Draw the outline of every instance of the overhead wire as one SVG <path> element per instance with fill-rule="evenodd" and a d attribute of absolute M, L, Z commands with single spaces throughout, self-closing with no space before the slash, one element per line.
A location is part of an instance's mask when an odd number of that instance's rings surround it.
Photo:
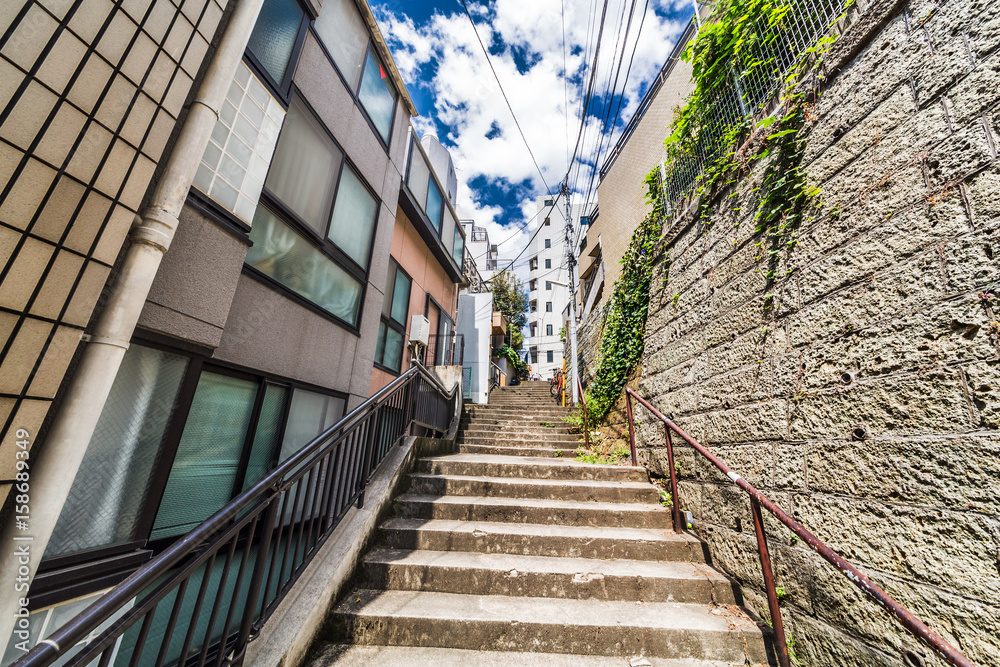
<path fill-rule="evenodd" d="M 603 139 L 598 148 L 593 169 L 592 169 L 586 192 L 585 202 L 590 200 L 596 176 L 599 171 L 602 157 L 611 146 L 611 139 L 614 134 L 614 128 L 623 103 L 636 51 L 648 11 L 649 0 L 646 0 L 626 72 L 618 98 L 614 113 L 610 113 L 610 104 L 608 109 L 609 113 L 606 117 L 604 134 L 608 137 L 607 147 L 604 146 Z M 626 31 L 626 35 L 622 50 L 622 55 L 618 67 L 619 73 L 624 60 L 624 51 L 627 46 L 628 37 L 633 15 L 630 11 L 629 21 Z M 617 87 L 618 74 L 616 74 L 616 81 L 612 91 L 611 105 L 614 105 L 614 92 Z M 637 0 L 633 0 L 633 12 Z"/>
<path fill-rule="evenodd" d="M 498 84 L 500 90 L 522 139 L 547 192 L 551 192 L 551 189 L 547 182 L 526 138 L 493 64 L 488 51 L 485 46 L 479 34 L 477 26 L 469 10 L 465 0 L 460 0 L 465 12 L 471 23 L 478 42 L 486 58 L 488 64 Z"/>

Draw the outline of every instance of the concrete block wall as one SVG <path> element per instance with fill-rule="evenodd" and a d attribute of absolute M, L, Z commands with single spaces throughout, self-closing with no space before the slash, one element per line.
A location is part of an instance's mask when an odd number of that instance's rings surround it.
<path fill-rule="evenodd" d="M 94 308 L 224 14 L 226 0 L 15 0 L 0 3 L 0 504 L 6 498 L 14 473 L 16 429 L 26 429 L 34 442 L 91 317 Z"/>
<path fill-rule="evenodd" d="M 653 280 L 640 391 L 685 429 L 980 665 L 1000 665 L 1000 298 L 994 284 L 1000 280 L 1000 4 L 992 0 L 905 0 L 875 3 L 841 39 L 804 132 L 808 143 L 804 164 L 810 183 L 820 187 L 819 203 L 798 231 L 798 244 L 781 255 L 775 285 L 767 285 L 768 263 L 754 233 L 755 189 L 766 165 L 758 165 L 714 201 L 706 220 L 679 219 L 668 225 L 667 244 Z M 787 530 L 772 520 L 767 521 L 785 621 L 799 661 L 811 667 L 943 664 Z M 747 497 L 688 448 L 678 452 L 682 505 L 694 513 L 694 532 L 708 541 L 715 564 L 743 584 L 748 606 L 768 617 Z M 667 474 L 662 429 L 640 410 L 641 459 L 655 474 Z M 775 293 L 776 307 L 766 309 L 765 292 Z"/>

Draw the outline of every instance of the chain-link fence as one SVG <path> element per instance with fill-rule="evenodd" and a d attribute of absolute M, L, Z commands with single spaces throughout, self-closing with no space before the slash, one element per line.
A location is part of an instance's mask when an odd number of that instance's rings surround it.
<path fill-rule="evenodd" d="M 722 157 L 729 148 L 728 129 L 742 126 L 765 111 L 794 67 L 823 36 L 827 34 L 853 0 L 791 0 L 786 4 L 752 19 L 740 49 L 723 67 L 727 77 L 709 91 L 701 91 L 706 103 L 705 123 L 698 129 L 692 145 L 687 146 L 670 159 L 661 172 L 662 188 L 671 206 L 690 192 L 707 165 Z"/>

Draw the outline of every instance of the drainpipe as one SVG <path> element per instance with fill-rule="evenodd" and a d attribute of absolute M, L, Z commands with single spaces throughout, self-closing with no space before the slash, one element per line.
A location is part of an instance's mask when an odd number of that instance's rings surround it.
<path fill-rule="evenodd" d="M 163 256 L 172 241 L 186 197 L 264 0 L 238 0 L 176 141 L 149 204 L 132 229 L 128 249 L 106 305 L 91 335 L 82 337 L 87 344 L 45 441 L 30 469 L 30 531 L 16 531 L 11 520 L 0 531 L 0 641 L 8 641 L 22 608 L 23 584 L 33 578 L 54 529 L 114 381 Z"/>

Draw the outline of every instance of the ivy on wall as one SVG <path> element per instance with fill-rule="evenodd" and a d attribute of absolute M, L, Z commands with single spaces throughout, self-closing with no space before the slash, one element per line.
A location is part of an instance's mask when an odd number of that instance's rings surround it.
<path fill-rule="evenodd" d="M 597 423 L 603 421 L 622 391 L 629 376 L 641 359 L 644 347 L 644 338 L 656 244 L 659 238 L 663 219 L 664 205 L 656 172 L 645 178 L 648 191 L 647 202 L 653 204 L 653 208 L 636 230 L 621 262 L 623 271 L 615 283 L 604 315 L 603 334 L 598 356 L 598 366 L 588 390 L 587 404 L 588 414 Z"/>
<path fill-rule="evenodd" d="M 722 0 L 681 56 L 693 65 L 694 91 L 676 115 L 665 143 L 667 156 L 663 168 L 668 177 L 673 168 L 683 169 L 693 155 L 705 157 L 694 194 L 701 196 L 696 219 L 710 225 L 708 213 L 721 192 L 749 172 L 753 164 L 768 159 L 766 171 L 754 189 L 756 208 L 754 218 L 759 260 L 766 256 L 765 310 L 778 310 L 773 291 L 779 276 L 782 252 L 786 253 L 796 244 L 796 233 L 810 201 L 819 191 L 810 188 L 800 167 L 806 144 L 800 133 L 807 121 L 814 92 L 801 84 L 807 73 L 821 62 L 822 53 L 833 43 L 834 37 L 824 36 L 799 55 L 794 65 L 783 76 L 777 71 L 778 51 L 787 47 L 778 36 L 788 28 L 789 13 L 804 11 L 794 0 Z M 646 175 L 647 201 L 654 207 L 634 233 L 622 262 L 624 271 L 615 283 L 606 311 L 597 369 L 588 391 L 587 407 L 596 424 L 604 420 L 642 357 L 655 247 L 668 209 L 658 167 Z M 724 88 L 733 88 L 742 95 L 733 69 L 738 65 L 741 80 L 780 80 L 778 109 L 756 124 L 748 113 L 726 123 Z M 665 266 L 663 280 L 666 285 L 669 267 Z"/>

